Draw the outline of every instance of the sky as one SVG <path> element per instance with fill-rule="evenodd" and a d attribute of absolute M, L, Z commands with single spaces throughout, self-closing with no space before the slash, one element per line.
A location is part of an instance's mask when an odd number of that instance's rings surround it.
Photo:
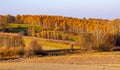
<path fill-rule="evenodd" d="M 20 15 L 25 14 L 42 15 L 54 15 L 65 16 L 72 17 L 85 18 L 83 17 L 90 18 L 103 18 L 107 19 L 120 18 L 120 0 L 1 0 L 0 3 L 0 14 L 4 15 L 9 14 L 13 15 L 22 14 Z"/>

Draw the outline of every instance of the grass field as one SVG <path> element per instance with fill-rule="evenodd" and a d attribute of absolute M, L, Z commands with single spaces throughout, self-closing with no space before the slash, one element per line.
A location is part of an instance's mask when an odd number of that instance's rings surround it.
<path fill-rule="evenodd" d="M 0 70 L 120 70 L 120 65 L 116 64 L 105 64 L 101 65 L 103 64 L 99 65 L 98 64 L 96 65 L 97 64 L 90 65 L 76 65 L 64 64 L 60 64 L 46 63 L 7 63 L 1 64 L 0 62 L 0 67 L 1 65 Z"/>
<path fill-rule="evenodd" d="M 4 62 L 0 62 L 0 69 L 3 70 L 120 70 L 120 52 L 103 52 L 101 53 L 97 53 L 81 54 L 67 55 L 61 56 L 45 57 L 39 58 L 41 57 L 35 57 L 23 59 L 12 60 Z"/>
<path fill-rule="evenodd" d="M 119 64 L 120 66 L 120 52 L 101 52 L 99 53 L 91 53 L 83 54 L 79 54 L 65 55 L 59 56 L 55 57 L 57 56 L 50 57 L 36 58 L 38 57 L 35 58 L 22 60 L 21 62 L 26 62 L 35 63 L 33 62 L 40 63 L 52 63 L 67 64 Z"/>
<path fill-rule="evenodd" d="M 18 27 L 24 28 L 28 28 L 28 24 L 20 24 L 12 23 L 8 23 L 6 26 L 6 28 L 20 28 Z"/>
<path fill-rule="evenodd" d="M 21 24 L 13 23 L 10 23 L 6 24 L 5 28 L 12 29 L 12 30 L 13 33 L 17 33 L 23 31 L 27 32 L 27 30 L 30 25 L 31 24 Z M 36 31 L 39 30 L 41 30 L 42 27 L 39 25 L 34 25 Z M 33 25 L 32 24 L 32 26 L 33 26 Z"/>
<path fill-rule="evenodd" d="M 43 40 L 39 40 L 39 38 L 37 38 L 38 41 L 41 46 L 42 46 L 43 50 L 51 50 L 64 49 L 70 49 L 72 47 L 70 46 L 72 45 L 68 44 L 59 43 L 59 41 L 57 42 L 52 42 Z M 28 45 L 34 38 L 30 37 L 29 37 L 24 37 L 24 40 L 27 47 Z M 80 47 L 78 46 L 74 46 L 74 49 L 80 49 Z"/>
<path fill-rule="evenodd" d="M 31 25 L 29 24 L 24 24 L 12 23 L 8 23 L 7 25 L 6 23 L 6 28 L 27 28 Z M 36 29 L 37 28 L 41 26 L 40 25 L 34 25 Z"/>

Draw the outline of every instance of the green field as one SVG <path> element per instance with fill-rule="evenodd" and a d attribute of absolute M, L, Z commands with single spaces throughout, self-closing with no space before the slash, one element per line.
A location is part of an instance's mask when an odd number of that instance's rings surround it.
<path fill-rule="evenodd" d="M 6 28 L 28 28 L 29 25 L 27 24 L 22 24 L 12 23 L 8 23 L 7 25 L 6 23 Z"/>
<path fill-rule="evenodd" d="M 21 24 L 13 23 L 9 23 L 7 24 L 6 24 L 5 28 L 9 29 L 13 29 L 11 30 L 15 33 L 17 33 L 21 31 L 25 31 L 26 32 L 29 26 L 33 26 L 29 24 Z M 35 30 L 38 31 L 42 29 L 43 28 L 39 25 L 34 25 Z"/>

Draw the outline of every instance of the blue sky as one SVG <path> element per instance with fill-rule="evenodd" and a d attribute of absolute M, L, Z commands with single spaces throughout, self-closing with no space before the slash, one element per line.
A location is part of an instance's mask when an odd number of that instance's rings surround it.
<path fill-rule="evenodd" d="M 106 19 L 119 18 L 120 16 L 120 0 L 1 0 L 0 3 L 0 14 L 10 14 L 14 15 L 19 14 L 34 14 L 43 15 L 41 14 L 46 15 L 58 15 L 62 16 L 77 17 L 82 18 L 84 17 L 91 18 L 89 17 L 94 18 L 108 18 Z"/>

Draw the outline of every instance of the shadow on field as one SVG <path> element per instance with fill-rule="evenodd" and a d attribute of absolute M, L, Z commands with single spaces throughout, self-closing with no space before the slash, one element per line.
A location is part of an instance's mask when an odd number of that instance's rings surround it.
<path fill-rule="evenodd" d="M 19 59 L 21 57 L 13 57 L 15 58 L 11 57 L 2 57 L 1 56 L 0 61 L 4 61 L 11 60 Z"/>
<path fill-rule="evenodd" d="M 85 50 L 77 49 L 61 49 L 57 50 L 51 50 L 43 51 L 43 53 L 41 53 L 43 57 L 44 56 L 56 56 L 69 54 L 74 54 L 81 53 L 85 53 Z"/>
<path fill-rule="evenodd" d="M 80 49 L 59 49 L 59 50 L 45 50 L 36 54 L 38 57 L 45 57 L 45 56 L 59 56 L 60 55 L 78 54 L 78 53 L 85 53 L 85 50 L 80 50 Z M 10 56 L 9 57 L 0 57 L 0 61 L 7 61 L 7 60 L 16 60 L 16 59 L 22 58 L 22 57 L 10 57 Z M 23 57 L 25 57 L 23 56 Z M 31 57 L 31 56 L 30 56 Z M 34 56 L 33 57 L 34 57 Z"/>

